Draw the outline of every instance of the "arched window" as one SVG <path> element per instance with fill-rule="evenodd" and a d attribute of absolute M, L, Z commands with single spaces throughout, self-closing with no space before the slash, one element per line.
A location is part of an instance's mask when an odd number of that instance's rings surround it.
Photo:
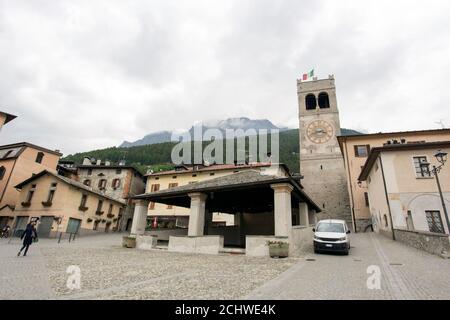
<path fill-rule="evenodd" d="M 328 94 L 325 92 L 323 92 L 319 94 L 318 99 L 319 108 L 330 108 L 329 99 Z"/>
<path fill-rule="evenodd" d="M 308 94 L 305 98 L 306 110 L 312 110 L 316 109 L 317 105 L 316 100 L 316 98 L 314 94 Z"/>
<path fill-rule="evenodd" d="M 2 180 L 6 172 L 6 170 L 4 166 L 1 166 L 0 169 L 0 180 Z"/>
<path fill-rule="evenodd" d="M 91 186 L 91 180 L 87 179 L 85 180 L 84 180 L 83 184 L 87 186 Z"/>

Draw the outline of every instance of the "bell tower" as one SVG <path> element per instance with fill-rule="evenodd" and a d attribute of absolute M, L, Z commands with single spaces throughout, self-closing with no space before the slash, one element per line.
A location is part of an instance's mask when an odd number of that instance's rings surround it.
<path fill-rule="evenodd" d="M 350 209 L 348 191 L 343 157 L 336 137 L 341 134 L 339 115 L 337 104 L 335 81 L 334 76 L 330 75 L 327 80 L 314 78 L 310 81 L 297 80 L 297 88 L 299 111 L 300 159 L 300 173 L 304 176 L 302 183 L 306 191 L 322 210 L 317 219 L 333 218 L 346 220 L 349 228 L 353 227 Z"/>

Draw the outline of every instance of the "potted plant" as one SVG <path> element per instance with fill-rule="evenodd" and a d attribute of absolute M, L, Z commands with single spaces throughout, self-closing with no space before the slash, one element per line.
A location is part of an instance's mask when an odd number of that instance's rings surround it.
<path fill-rule="evenodd" d="M 269 247 L 269 251 L 270 257 L 275 258 L 273 257 L 283 258 L 288 257 L 289 253 L 289 243 L 281 241 L 268 241 L 267 244 Z"/>
<path fill-rule="evenodd" d="M 128 248 L 135 248 L 136 246 L 136 238 L 132 236 L 123 236 L 122 241 L 122 246 Z"/>

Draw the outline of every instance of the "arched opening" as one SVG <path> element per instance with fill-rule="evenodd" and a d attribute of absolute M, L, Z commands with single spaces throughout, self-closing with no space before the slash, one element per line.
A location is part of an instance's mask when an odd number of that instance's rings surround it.
<path fill-rule="evenodd" d="M 316 98 L 314 94 L 308 94 L 305 98 L 306 110 L 312 110 L 316 109 L 317 105 L 316 100 Z"/>
<path fill-rule="evenodd" d="M 319 94 L 318 99 L 319 108 L 330 108 L 329 99 L 328 94 L 325 92 L 323 92 Z"/>

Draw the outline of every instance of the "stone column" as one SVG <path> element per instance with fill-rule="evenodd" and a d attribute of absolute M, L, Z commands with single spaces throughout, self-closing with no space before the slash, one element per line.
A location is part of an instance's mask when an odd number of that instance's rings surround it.
<path fill-rule="evenodd" d="M 138 200 L 135 205 L 134 213 L 133 217 L 131 230 L 130 234 L 133 235 L 140 235 L 144 234 L 146 226 L 146 222 L 148 213 L 148 209 L 149 201 L 143 200 Z"/>
<path fill-rule="evenodd" d="M 303 202 L 300 202 L 299 205 L 300 224 L 302 226 L 309 226 L 309 214 L 308 207 L 307 203 Z"/>
<path fill-rule="evenodd" d="M 293 188 L 290 184 L 286 183 L 272 184 L 271 187 L 274 191 L 274 210 L 275 236 L 285 237 L 289 237 L 291 232 L 292 226 L 292 220 L 291 197 L 291 192 Z"/>
<path fill-rule="evenodd" d="M 205 214 L 206 201 L 207 195 L 202 193 L 189 193 L 191 200 L 188 232 L 188 236 L 204 236 Z"/>

